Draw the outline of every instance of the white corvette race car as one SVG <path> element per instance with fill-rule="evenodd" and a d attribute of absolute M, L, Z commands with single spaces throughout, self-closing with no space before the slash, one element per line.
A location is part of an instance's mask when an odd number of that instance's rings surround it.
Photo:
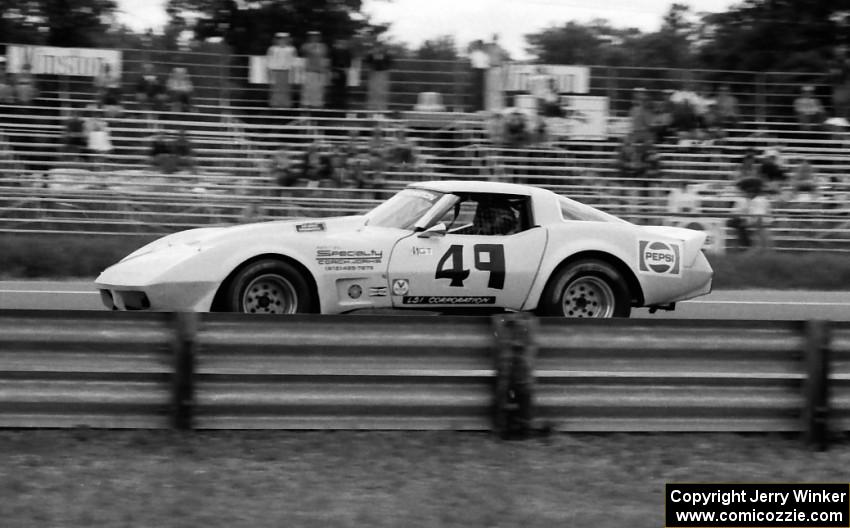
<path fill-rule="evenodd" d="M 412 184 L 363 216 L 266 222 L 239 226 L 194 229 L 170 235 L 148 244 L 104 271 L 95 281 L 106 306 L 111 309 L 217 311 L 287 314 L 307 312 L 333 314 L 365 309 L 422 309 L 441 312 L 526 311 L 569 317 L 628 317 L 632 307 L 673 308 L 676 302 L 710 292 L 713 272 L 701 250 L 706 236 L 703 232 L 679 228 L 637 226 L 544 189 L 522 185 L 489 182 L 443 181 Z"/>

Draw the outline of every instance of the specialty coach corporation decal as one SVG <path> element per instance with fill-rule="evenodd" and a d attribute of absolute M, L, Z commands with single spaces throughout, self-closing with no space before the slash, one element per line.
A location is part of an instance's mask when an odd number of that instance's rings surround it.
<path fill-rule="evenodd" d="M 383 257 L 383 251 L 372 249 L 367 250 L 353 249 L 344 249 L 333 247 L 335 248 L 318 248 L 316 252 L 316 258 L 317 264 L 324 267 L 325 271 L 366 271 L 373 270 L 375 264 L 381 264 Z"/>
<path fill-rule="evenodd" d="M 681 244 L 656 241 L 639 240 L 639 272 L 648 274 L 676 276 L 681 276 L 681 257 L 682 253 Z"/>

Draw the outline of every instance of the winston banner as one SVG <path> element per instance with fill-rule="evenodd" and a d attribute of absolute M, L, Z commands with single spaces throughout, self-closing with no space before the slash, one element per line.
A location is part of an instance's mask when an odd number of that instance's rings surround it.
<path fill-rule="evenodd" d="M 86 48 L 69 48 L 42 46 L 10 45 L 7 49 L 7 71 L 11 73 L 21 72 L 25 64 L 30 65 L 32 74 L 77 76 L 92 77 L 100 72 L 103 64 L 109 63 L 113 72 L 120 77 L 121 73 L 122 52 L 118 50 Z"/>

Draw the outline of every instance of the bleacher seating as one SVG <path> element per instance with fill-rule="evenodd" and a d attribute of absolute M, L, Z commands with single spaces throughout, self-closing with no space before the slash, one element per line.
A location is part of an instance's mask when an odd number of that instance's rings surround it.
<path fill-rule="evenodd" d="M 684 183 L 701 183 L 703 216 L 726 217 L 735 194 L 733 183 L 737 164 L 746 149 L 771 147 L 778 140 L 784 157 L 792 159 L 805 155 L 826 182 L 816 202 L 786 198 L 775 201 L 774 243 L 778 249 L 814 248 L 850 251 L 850 153 L 847 138 L 826 132 L 800 133 L 787 121 L 744 121 L 723 141 L 704 146 L 658 145 L 661 173 L 650 181 L 621 177 L 617 164 L 618 137 L 602 141 L 577 141 L 555 136 L 543 145 L 512 148 L 491 145 L 481 115 L 459 112 L 442 112 L 430 118 L 427 112 L 389 113 L 378 117 L 366 111 L 315 111 L 308 115 L 298 109 L 269 109 L 260 105 L 232 106 L 205 100 L 191 112 L 158 112 L 153 116 L 128 100 L 120 117 L 108 120 L 114 149 L 101 163 L 79 162 L 62 152 L 62 133 L 68 107 L 82 108 L 91 102 L 91 94 L 81 92 L 44 100 L 37 106 L 0 105 L 0 132 L 6 137 L 6 149 L 0 144 L 0 230 L 163 233 L 198 225 L 243 221 L 246 209 L 259 210 L 259 219 L 350 214 L 373 207 L 383 196 L 374 190 L 301 185 L 278 189 L 267 173 L 266 162 L 271 153 L 283 146 L 297 160 L 313 142 L 342 145 L 353 131 L 365 140 L 378 122 L 386 134 L 405 128 L 417 146 L 418 164 L 386 172 L 385 192 L 397 189 L 412 181 L 432 179 L 481 179 L 539 184 L 638 223 L 662 223 L 668 215 L 667 194 Z M 194 147 L 196 170 L 163 175 L 151 168 L 149 160 L 150 139 L 155 131 L 185 129 Z"/>

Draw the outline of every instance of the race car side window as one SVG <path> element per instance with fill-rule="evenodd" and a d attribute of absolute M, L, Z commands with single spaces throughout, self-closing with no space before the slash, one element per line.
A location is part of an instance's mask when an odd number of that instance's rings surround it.
<path fill-rule="evenodd" d="M 476 202 L 468 200 L 462 200 L 457 202 L 454 206 L 446 211 L 436 222 L 443 223 L 447 228 L 447 232 L 454 233 L 458 231 L 471 226 L 474 218 L 476 207 Z"/>
<path fill-rule="evenodd" d="M 463 235 L 504 236 L 521 232 L 531 228 L 531 217 L 528 197 L 502 194 L 471 194 L 462 196 L 460 201 L 440 219 L 447 227 L 449 233 Z"/>

